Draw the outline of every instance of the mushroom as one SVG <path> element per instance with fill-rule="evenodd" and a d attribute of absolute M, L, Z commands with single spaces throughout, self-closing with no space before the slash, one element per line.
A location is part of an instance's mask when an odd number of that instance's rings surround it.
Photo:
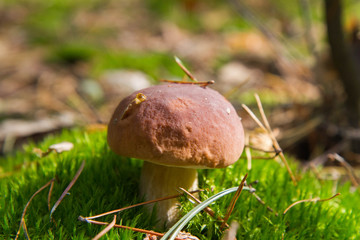
<path fill-rule="evenodd" d="M 145 160 L 142 170 L 140 182 L 140 192 L 147 201 L 177 193 L 178 186 L 192 191 L 198 188 L 197 169 L 214 168 L 225 168 L 238 160 L 243 150 L 244 144 L 244 131 L 240 119 L 231 103 L 216 91 L 206 87 L 189 84 L 168 84 L 154 86 L 135 92 L 121 101 L 114 113 L 109 123 L 107 140 L 110 147 L 116 154 Z M 178 208 L 176 200 L 169 200 L 158 203 L 157 214 L 161 224 L 173 224 L 178 218 Z"/>

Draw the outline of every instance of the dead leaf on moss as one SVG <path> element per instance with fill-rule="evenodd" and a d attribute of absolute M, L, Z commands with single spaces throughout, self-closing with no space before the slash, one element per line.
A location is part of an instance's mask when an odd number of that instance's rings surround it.
<path fill-rule="evenodd" d="M 49 153 L 53 152 L 53 151 L 57 153 L 61 153 L 65 151 L 69 151 L 74 147 L 73 143 L 64 141 L 66 142 L 63 142 L 51 145 L 47 150 L 48 151 L 42 151 L 42 150 L 38 148 L 34 148 L 33 151 L 34 153 L 40 157 L 44 157 L 48 155 Z"/>

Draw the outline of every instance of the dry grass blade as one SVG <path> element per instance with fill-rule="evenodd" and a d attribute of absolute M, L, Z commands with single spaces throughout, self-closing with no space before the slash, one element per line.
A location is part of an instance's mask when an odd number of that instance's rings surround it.
<path fill-rule="evenodd" d="M 252 160 L 251 151 L 249 145 L 249 140 L 250 142 L 249 136 L 247 133 L 245 136 L 245 151 L 247 159 L 247 169 L 250 170 L 251 170 L 252 166 Z"/>
<path fill-rule="evenodd" d="M 174 56 L 174 58 L 176 62 L 185 73 L 192 81 L 197 82 L 198 82 L 197 80 L 191 73 L 184 65 L 180 59 L 176 56 Z"/>
<path fill-rule="evenodd" d="M 257 93 L 256 95 L 255 93 L 255 96 L 259 110 L 263 120 L 265 126 L 267 131 L 268 131 L 269 134 L 272 134 L 272 131 L 269 123 L 264 111 L 260 98 Z"/>
<path fill-rule="evenodd" d="M 296 205 L 300 203 L 309 202 L 319 202 L 328 201 L 334 198 L 339 195 L 341 194 L 339 193 L 337 193 L 331 197 L 326 199 L 322 199 L 318 198 L 308 199 L 300 200 L 291 204 L 289 207 L 284 210 L 283 214 L 285 215 L 289 209 L 290 209 Z"/>
<path fill-rule="evenodd" d="M 216 218 L 215 213 L 210 207 L 206 207 L 205 209 L 204 207 L 204 211 L 208 213 L 209 215 L 215 219 L 220 220 L 218 221 L 224 222 L 224 220 L 219 217 L 217 217 Z M 180 187 L 178 188 L 189 196 L 195 201 L 199 204 L 203 203 L 192 194 L 183 188 Z M 229 227 L 228 223 L 227 225 L 226 223 L 226 227 Z"/>
<path fill-rule="evenodd" d="M 297 182 L 295 177 L 291 169 L 288 164 L 286 159 L 277 140 L 274 135 L 267 118 L 264 111 L 260 98 L 256 93 L 255 96 L 258 106 L 259 110 L 266 128 L 269 135 L 270 136 L 274 146 L 275 150 L 279 150 L 279 156 L 282 161 L 286 167 L 289 174 L 295 186 L 296 184 L 297 186 Z"/>
<path fill-rule="evenodd" d="M 52 208 L 50 212 L 50 221 L 53 213 L 61 202 L 65 196 L 69 191 L 72 187 L 80 175 L 85 165 L 85 161 L 83 161 L 80 167 L 76 173 L 74 177 L 67 187 L 66 188 L 60 197 L 57 201 Z"/>
<path fill-rule="evenodd" d="M 27 209 L 31 202 L 34 197 L 43 190 L 47 187 L 52 183 L 53 183 L 55 179 L 52 179 L 44 185 L 33 194 L 25 206 L 25 207 L 22 214 L 20 223 L 19 228 L 16 235 L 15 240 L 17 240 L 19 236 L 21 228 L 22 227 L 23 227 L 25 236 L 28 239 L 30 239 L 28 235 L 28 234 L 25 222 L 25 216 Z"/>
<path fill-rule="evenodd" d="M 251 145 L 245 145 L 245 147 L 247 147 L 253 150 L 258 151 L 265 153 L 273 153 L 277 155 L 282 151 L 280 151 L 275 149 L 273 150 L 266 150 L 255 147 Z"/>
<path fill-rule="evenodd" d="M 296 184 L 297 186 L 297 182 L 293 173 L 292 172 L 291 168 L 290 168 L 284 155 L 279 144 L 276 139 L 272 131 L 269 123 L 263 109 L 260 98 L 256 93 L 255 96 L 258 106 L 261 115 L 264 122 L 264 125 L 256 116 L 246 105 L 242 104 L 242 106 L 246 111 L 253 119 L 259 126 L 261 129 L 268 133 L 272 141 L 273 145 L 274 148 L 276 152 L 280 152 L 278 154 L 285 166 L 295 186 Z"/>
<path fill-rule="evenodd" d="M 328 157 L 329 159 L 338 161 L 346 170 L 354 186 L 357 187 L 359 186 L 359 184 L 355 176 L 354 171 L 351 165 L 349 163 L 348 164 L 344 158 L 337 154 L 328 154 Z"/>
<path fill-rule="evenodd" d="M 24 234 L 26 239 L 30 240 L 30 237 L 29 237 L 26 225 L 25 220 L 23 222 L 23 226 Z"/>
<path fill-rule="evenodd" d="M 184 84 L 199 85 L 205 87 L 211 84 L 214 84 L 215 82 L 214 80 L 206 81 L 189 82 L 185 81 L 170 80 L 164 79 L 159 80 L 162 82 L 174 83 L 179 84 Z"/>
<path fill-rule="evenodd" d="M 220 228 L 222 231 L 226 225 L 229 218 L 232 212 L 239 197 L 241 193 L 245 183 L 246 179 L 248 175 L 247 173 L 242 180 L 233 198 L 232 199 L 228 208 L 222 224 Z"/>
<path fill-rule="evenodd" d="M 273 155 L 275 156 L 264 157 L 260 156 L 255 156 L 251 158 L 253 159 L 258 159 L 269 160 L 274 159 L 279 155 L 277 154 Z"/>
<path fill-rule="evenodd" d="M 99 239 L 109 231 L 113 228 L 116 222 L 116 215 L 114 215 L 114 218 L 112 222 L 104 229 L 97 235 L 91 240 L 97 240 Z"/>
<path fill-rule="evenodd" d="M 250 109 L 244 104 L 242 104 L 242 106 L 251 117 L 258 125 L 259 127 L 265 131 L 267 131 L 267 130 L 263 124 L 262 123 Z"/>
<path fill-rule="evenodd" d="M 115 224 L 114 223 L 113 228 L 118 228 L 125 229 L 129 230 L 146 234 L 149 234 L 161 237 L 165 235 L 164 234 L 148 230 L 136 228 L 135 227 L 131 227 Z M 87 219 L 80 216 L 78 219 L 78 220 L 98 225 L 109 225 L 109 223 L 108 222 L 104 222 L 93 220 Z M 180 238 L 176 238 L 174 239 L 181 240 Z"/>
<path fill-rule="evenodd" d="M 83 218 L 87 220 L 94 219 L 112 214 L 120 212 L 126 210 L 136 207 L 149 204 L 166 200 L 176 198 L 182 195 L 183 194 L 176 194 L 178 195 L 173 195 L 157 199 L 144 202 L 136 204 L 122 208 L 114 210 L 100 214 L 93 216 L 88 217 L 84 217 L 80 216 L 80 218 Z M 194 193 L 202 191 L 203 190 L 194 190 L 196 191 L 191 191 L 191 193 Z"/>
<path fill-rule="evenodd" d="M 48 196 L 48 210 L 50 211 L 51 210 L 51 206 L 50 205 L 52 192 L 54 184 L 54 181 L 52 181 L 49 189 Z"/>

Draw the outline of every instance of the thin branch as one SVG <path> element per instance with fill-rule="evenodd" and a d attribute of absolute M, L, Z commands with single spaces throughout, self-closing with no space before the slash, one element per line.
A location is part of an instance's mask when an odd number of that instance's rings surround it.
<path fill-rule="evenodd" d="M 105 228 L 91 240 L 97 240 L 101 238 L 103 236 L 113 228 L 116 222 L 116 215 L 114 215 L 113 221 Z"/>
<path fill-rule="evenodd" d="M 239 197 L 241 193 L 245 183 L 246 179 L 248 175 L 248 173 L 246 173 L 246 174 L 242 180 L 238 188 L 238 189 L 235 194 L 230 203 L 223 221 L 223 223 L 220 228 L 220 229 L 224 229 L 225 225 L 227 222 L 232 212 Z"/>
<path fill-rule="evenodd" d="M 25 207 L 22 214 L 20 223 L 19 228 L 16 235 L 15 240 L 17 240 L 19 236 L 21 228 L 22 226 L 25 233 L 25 237 L 28 239 L 30 239 L 28 235 L 28 234 L 25 222 L 25 216 L 27 209 L 31 202 L 34 197 L 43 190 L 51 184 L 55 179 L 53 178 L 34 193 L 29 200 L 25 206 Z"/>
<path fill-rule="evenodd" d="M 105 216 L 123 211 L 129 209 L 136 207 L 153 203 L 162 201 L 179 197 L 184 194 L 176 194 L 178 195 L 173 195 L 148 201 L 136 204 L 118 209 L 103 213 L 93 216 L 85 217 L 79 216 L 87 220 L 94 219 Z M 196 191 L 192 191 L 189 193 L 194 193 L 202 191 L 203 190 L 194 190 Z"/>
<path fill-rule="evenodd" d="M 297 201 L 293 203 L 287 208 L 284 210 L 283 215 L 285 215 L 289 209 L 290 209 L 296 205 L 300 203 L 309 202 L 319 202 L 328 201 L 340 195 L 340 193 L 336 193 L 336 194 L 329 198 L 325 199 L 316 198 L 310 199 L 306 199 Z"/>
<path fill-rule="evenodd" d="M 65 196 L 69 191 L 72 187 L 80 175 L 85 165 L 85 161 L 83 161 L 80 167 L 76 173 L 74 177 L 67 187 L 66 188 L 60 197 L 57 201 L 52 208 L 50 212 L 50 220 L 51 220 L 53 212 L 54 212 Z"/>

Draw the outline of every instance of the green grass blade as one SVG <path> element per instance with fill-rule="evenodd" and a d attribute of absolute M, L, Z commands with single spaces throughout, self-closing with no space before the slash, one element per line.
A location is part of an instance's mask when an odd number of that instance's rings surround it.
<path fill-rule="evenodd" d="M 170 228 L 166 233 L 161 239 L 161 240 L 165 240 L 169 239 L 170 240 L 174 240 L 183 227 L 197 214 L 212 203 L 222 197 L 233 192 L 236 192 L 238 189 L 238 187 L 234 187 L 225 190 L 212 196 L 200 204 L 195 207 Z M 247 186 L 242 189 L 246 190 L 250 191 L 250 190 Z"/>

